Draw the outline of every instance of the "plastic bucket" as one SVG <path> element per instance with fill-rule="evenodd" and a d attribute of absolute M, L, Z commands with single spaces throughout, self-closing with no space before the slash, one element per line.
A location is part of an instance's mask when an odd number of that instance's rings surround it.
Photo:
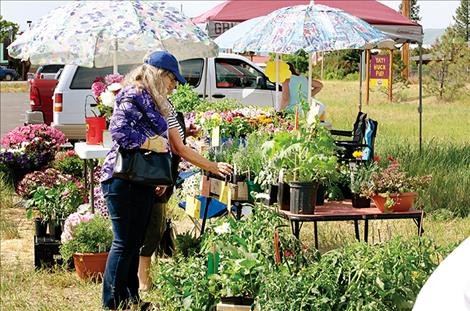
<path fill-rule="evenodd" d="M 97 145 L 102 144 L 103 140 L 103 132 L 106 128 L 106 119 L 103 117 L 87 117 L 86 120 L 86 144 L 93 145 Z"/>

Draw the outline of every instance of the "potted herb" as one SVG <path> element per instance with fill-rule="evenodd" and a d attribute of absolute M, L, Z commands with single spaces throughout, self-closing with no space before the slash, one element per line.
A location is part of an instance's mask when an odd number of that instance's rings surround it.
<path fill-rule="evenodd" d="M 85 213 L 81 213 L 77 212 L 72 214 L 66 219 L 61 239 L 62 244 L 60 248 L 60 253 L 63 259 L 64 264 L 68 264 L 73 257 L 75 269 L 78 275 L 81 279 L 94 278 L 99 278 L 104 272 L 109 249 L 110 250 L 113 238 L 111 226 L 111 222 L 97 214 Z"/>
<path fill-rule="evenodd" d="M 364 181 L 361 185 L 361 193 L 366 196 L 371 198 L 378 209 L 384 212 L 401 212 L 406 211 L 413 207 L 414 201 L 418 195 L 418 191 L 428 186 L 431 180 L 431 176 L 412 177 L 402 170 L 399 163 L 389 156 L 387 166 L 379 161 L 374 162 L 372 169 L 373 170 L 368 181 Z"/>
<path fill-rule="evenodd" d="M 353 207 L 358 208 L 363 208 L 370 207 L 370 198 L 366 197 L 361 193 L 361 189 L 362 185 L 367 183 L 370 179 L 371 175 L 375 170 L 377 166 L 373 165 L 364 163 L 356 163 L 352 162 L 350 165 L 350 187 L 352 194 L 352 203 Z"/>

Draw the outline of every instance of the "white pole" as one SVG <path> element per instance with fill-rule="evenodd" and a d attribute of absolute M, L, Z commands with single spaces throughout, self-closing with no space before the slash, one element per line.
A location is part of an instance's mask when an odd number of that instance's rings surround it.
<path fill-rule="evenodd" d="M 322 50 L 321 55 L 321 79 L 323 82 L 324 78 L 323 80 L 324 72 L 324 53 Z"/>
<path fill-rule="evenodd" d="M 309 57 L 308 74 L 308 102 L 309 106 L 311 105 L 312 95 L 311 97 L 312 83 L 312 74 L 313 76 L 312 69 L 312 53 L 310 52 L 308 56 Z M 303 112 L 306 113 L 308 112 Z"/>
<path fill-rule="evenodd" d="M 118 49 L 118 44 L 117 39 L 114 39 L 113 46 L 113 73 L 116 74 L 118 73 L 117 53 Z"/>
<path fill-rule="evenodd" d="M 279 54 L 277 53 L 275 54 L 276 68 L 276 86 L 275 103 L 275 110 L 279 110 L 280 106 L 279 105 L 279 93 L 278 95 L 279 89 Z"/>

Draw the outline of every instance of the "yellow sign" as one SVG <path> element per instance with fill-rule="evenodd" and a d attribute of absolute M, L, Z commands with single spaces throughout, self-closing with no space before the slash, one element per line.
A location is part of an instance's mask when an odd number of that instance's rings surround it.
<path fill-rule="evenodd" d="M 289 67 L 287 63 L 280 61 L 279 62 L 279 83 L 283 83 L 285 80 L 290 78 L 292 74 L 289 69 Z M 265 73 L 269 80 L 274 83 L 276 82 L 276 62 L 274 61 L 269 61 L 266 66 L 265 71 Z"/>

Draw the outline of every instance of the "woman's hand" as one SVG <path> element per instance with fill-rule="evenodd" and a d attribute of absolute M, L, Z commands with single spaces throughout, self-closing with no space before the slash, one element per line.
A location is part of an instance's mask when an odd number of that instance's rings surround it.
<path fill-rule="evenodd" d="M 157 135 L 155 136 L 147 139 L 141 147 L 143 149 L 149 150 L 160 153 L 167 152 L 168 152 L 168 141 L 166 138 Z"/>
<path fill-rule="evenodd" d="M 209 170 L 211 173 L 224 177 L 231 174 L 232 172 L 232 167 L 230 164 L 222 162 L 213 162 L 211 163 L 211 167 Z"/>

